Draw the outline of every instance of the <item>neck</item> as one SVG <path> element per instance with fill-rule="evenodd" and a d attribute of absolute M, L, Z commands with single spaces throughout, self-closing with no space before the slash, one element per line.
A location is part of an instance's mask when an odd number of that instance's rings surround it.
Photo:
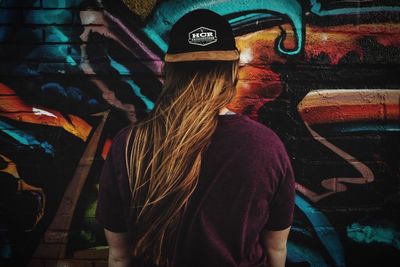
<path fill-rule="evenodd" d="M 219 115 L 232 114 L 236 114 L 234 112 L 225 107 L 221 109 L 219 113 Z"/>

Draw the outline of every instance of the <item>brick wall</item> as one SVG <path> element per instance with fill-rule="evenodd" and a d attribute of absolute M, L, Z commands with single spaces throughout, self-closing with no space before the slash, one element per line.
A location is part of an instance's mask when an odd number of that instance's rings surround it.
<path fill-rule="evenodd" d="M 113 137 L 119 129 L 144 117 L 152 108 L 162 88 L 161 68 L 169 29 L 176 19 L 196 6 L 212 9 L 228 18 L 233 28 L 242 63 L 237 95 L 230 108 L 272 128 L 283 140 L 291 157 L 296 176 L 297 190 L 295 218 L 288 245 L 288 265 L 295 266 L 305 264 L 312 266 L 379 266 L 388 258 L 397 266 L 399 262 L 399 169 L 400 29 L 400 5 L 395 1 L 288 1 L 284 6 L 278 1 L 183 1 L 153 1 L 25 0 L 2 0 L 0 4 L 0 175 L 1 201 L 0 238 L 1 264 L 20 266 L 52 266 L 58 264 L 77 266 L 106 266 L 107 248 L 102 229 L 93 218 L 96 206 L 98 176 Z M 277 43 L 283 31 L 285 36 L 281 47 Z"/>

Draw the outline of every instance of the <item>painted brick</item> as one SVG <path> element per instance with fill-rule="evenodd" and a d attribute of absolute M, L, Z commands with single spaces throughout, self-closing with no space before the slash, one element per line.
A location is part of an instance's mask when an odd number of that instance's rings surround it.
<path fill-rule="evenodd" d="M 45 267 L 45 262 L 42 260 L 36 259 L 32 259 L 34 260 L 31 260 L 27 266 L 30 267 Z"/>
<path fill-rule="evenodd" d="M 400 69 L 398 65 L 394 65 L 378 64 L 379 65 L 368 64 L 356 66 L 342 66 L 338 67 L 332 66 L 322 66 L 317 64 L 303 65 L 293 65 L 295 64 L 281 66 L 278 71 L 282 72 L 282 76 L 283 80 L 293 87 L 316 88 L 320 88 L 321 84 L 325 85 L 325 88 L 359 88 L 356 84 L 365 84 L 361 89 L 368 85 L 373 86 L 376 84 L 381 84 L 382 77 L 388 78 L 388 81 L 392 80 L 394 81 L 399 80 L 398 76 L 393 75 L 394 73 L 399 71 Z"/>
<path fill-rule="evenodd" d="M 93 266 L 91 262 L 89 261 L 78 260 L 68 259 L 61 259 L 56 261 L 47 260 L 45 266 L 48 267 L 91 267 Z"/>
<path fill-rule="evenodd" d="M 23 23 L 30 24 L 49 24 L 53 25 L 54 24 L 58 25 L 67 24 L 71 24 L 73 20 L 73 15 L 72 11 L 63 9 L 59 9 L 55 10 L 34 10 L 24 11 L 23 16 Z"/>
<path fill-rule="evenodd" d="M 293 160 L 293 165 L 296 175 L 296 182 L 308 189 L 312 191 L 317 195 L 323 197 L 318 202 L 319 208 L 361 207 L 365 208 L 374 203 L 378 203 L 393 194 L 396 189 L 392 187 L 392 189 L 388 188 L 387 185 L 393 177 L 388 177 L 383 167 L 373 163 L 367 163 L 366 166 L 372 171 L 373 177 L 368 177 L 374 179 L 369 184 L 364 176 L 357 170 L 349 164 L 333 162 L 309 162 L 302 164 Z M 329 181 L 335 182 L 334 178 L 346 178 L 346 182 L 340 183 L 336 179 L 336 190 L 332 187 L 324 187 L 323 184 Z M 324 195 L 329 192 L 334 192 L 334 194 Z M 303 190 L 300 190 L 301 193 L 307 195 Z M 357 166 L 363 166 L 357 163 Z"/>
<path fill-rule="evenodd" d="M 109 251 L 107 247 L 99 249 L 88 249 L 74 252 L 74 258 L 77 259 L 97 259 L 102 260 L 100 259 L 107 260 Z"/>
<path fill-rule="evenodd" d="M 0 7 L 31 7 L 35 8 L 40 7 L 40 0 L 3 0 L 1 1 L 0 2 Z"/>
<path fill-rule="evenodd" d="M 66 42 L 64 43 L 75 42 L 81 42 L 80 35 L 83 31 L 82 27 L 76 26 L 69 27 L 67 26 L 52 26 L 44 28 L 44 41 L 49 43 L 54 42 L 61 43 Z"/>
<path fill-rule="evenodd" d="M 0 59 L 15 60 L 19 57 L 19 51 L 18 47 L 14 44 L 0 44 Z"/>
<path fill-rule="evenodd" d="M 7 32 L 7 42 L 26 43 L 38 43 L 43 42 L 43 29 L 42 29 L 38 27 L 0 27 L 0 33 L 3 29 L 1 28 L 7 28 L 3 30 Z"/>
<path fill-rule="evenodd" d="M 58 231 L 54 231 L 48 230 L 45 234 L 44 238 L 44 242 L 49 244 L 50 243 L 66 243 L 66 240 L 68 240 L 68 233 L 66 232 Z"/>
<path fill-rule="evenodd" d="M 5 75 L 3 76 L 8 77 L 21 78 L 18 76 L 26 77 L 39 76 L 39 72 L 37 70 L 37 64 L 32 63 L 14 62 L 16 61 L 5 62 L 0 60 L 0 75 Z"/>
<path fill-rule="evenodd" d="M 82 0 L 42 0 L 42 7 L 45 8 L 69 8 L 78 6 L 81 4 Z"/>
<path fill-rule="evenodd" d="M 55 75 L 53 74 L 64 75 L 82 75 L 84 74 L 82 70 L 77 66 L 72 66 L 71 64 L 65 63 L 50 63 L 52 62 L 47 63 L 43 62 L 44 63 L 39 63 L 38 66 L 37 70 L 43 75 L 50 74 Z"/>
<path fill-rule="evenodd" d="M 16 24 L 21 22 L 22 15 L 21 10 L 17 9 L 0 9 L 0 24 Z"/>
<path fill-rule="evenodd" d="M 42 244 L 39 244 L 34 254 L 33 258 L 40 259 L 57 259 L 65 257 L 66 249 L 66 245 L 62 244 L 46 244 L 40 243 Z"/>
<path fill-rule="evenodd" d="M 95 261 L 93 262 L 94 266 L 95 267 L 107 267 L 109 266 L 107 261 Z"/>
<path fill-rule="evenodd" d="M 13 27 L 1 26 L 0 27 L 0 42 L 3 42 L 8 41 L 8 38 L 7 38 L 10 33 L 10 31 L 12 28 Z"/>
<path fill-rule="evenodd" d="M 340 149 L 351 155 L 362 162 L 370 161 L 374 161 L 378 155 L 384 152 L 382 146 L 384 141 L 381 136 L 377 135 L 358 136 L 352 135 L 347 136 L 326 138 L 328 141 Z M 320 161 L 345 161 L 340 156 L 316 140 L 311 138 L 297 138 L 293 141 L 294 145 L 293 155 L 298 161 L 305 162 L 318 159 Z"/>
<path fill-rule="evenodd" d="M 111 68 L 108 62 L 100 63 L 101 62 L 90 63 L 90 68 L 96 72 L 86 74 L 78 67 L 81 63 L 77 60 L 77 65 L 72 65 L 67 63 L 61 58 L 60 62 L 49 62 L 44 61 L 38 63 L 37 69 L 40 73 L 45 74 L 82 75 L 94 75 L 104 77 L 108 77 L 110 76 L 115 77 L 115 72 L 110 71 Z M 135 70 L 135 74 L 143 76 L 144 75 L 148 75 L 148 79 L 155 79 L 154 74 L 147 71 L 143 71 L 140 69 Z M 128 72 L 123 75 L 117 75 L 122 77 L 117 79 L 122 79 L 125 77 L 130 75 Z M 157 73 L 155 77 L 158 77 Z"/>
<path fill-rule="evenodd" d="M 154 70 L 158 64 L 162 64 L 162 62 L 161 61 L 145 60 L 132 60 L 128 61 L 128 60 L 119 59 L 118 62 L 119 63 L 130 69 L 133 74 L 134 75 L 138 75 L 145 74 L 151 76 L 162 76 L 163 74 L 157 69 L 154 71 L 149 68 L 153 67 Z"/>
<path fill-rule="evenodd" d="M 59 61 L 66 62 L 66 57 L 70 54 L 69 51 L 71 47 L 70 45 L 58 44 L 50 45 L 52 44 L 44 44 L 39 46 L 25 45 L 21 45 L 21 53 L 23 57 L 27 60 L 31 60 L 47 62 L 61 62 Z"/>

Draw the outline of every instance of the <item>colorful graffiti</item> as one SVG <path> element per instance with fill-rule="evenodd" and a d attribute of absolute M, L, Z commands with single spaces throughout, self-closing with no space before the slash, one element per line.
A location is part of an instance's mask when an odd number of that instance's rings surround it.
<path fill-rule="evenodd" d="M 232 26 L 241 55 L 237 96 L 228 107 L 272 128 L 283 140 L 290 154 L 295 171 L 297 188 L 295 219 L 288 243 L 288 266 L 383 266 L 396 266 L 400 264 L 400 196 L 399 144 L 400 136 L 400 4 L 395 0 L 374 1 L 320 1 L 316 0 L 260 1 L 165 0 L 161 1 L 4 0 L 0 2 L 0 177 L 1 184 L 0 263 L 6 266 L 40 266 L 60 264 L 105 264 L 107 251 L 103 230 L 95 221 L 98 176 L 114 135 L 119 129 L 144 117 L 152 108 L 162 88 L 162 62 L 171 25 L 185 13 L 197 8 L 207 8 L 225 16 Z"/>

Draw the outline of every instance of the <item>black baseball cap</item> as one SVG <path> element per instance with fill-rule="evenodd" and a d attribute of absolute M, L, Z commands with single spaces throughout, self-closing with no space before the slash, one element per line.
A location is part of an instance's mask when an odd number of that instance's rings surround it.
<path fill-rule="evenodd" d="M 235 41 L 230 24 L 224 17 L 210 10 L 204 9 L 197 9 L 186 14 L 177 21 L 173 26 L 170 32 L 169 39 L 169 47 L 164 59 L 168 62 L 197 61 L 233 61 L 239 59 L 239 52 L 235 45 Z"/>

